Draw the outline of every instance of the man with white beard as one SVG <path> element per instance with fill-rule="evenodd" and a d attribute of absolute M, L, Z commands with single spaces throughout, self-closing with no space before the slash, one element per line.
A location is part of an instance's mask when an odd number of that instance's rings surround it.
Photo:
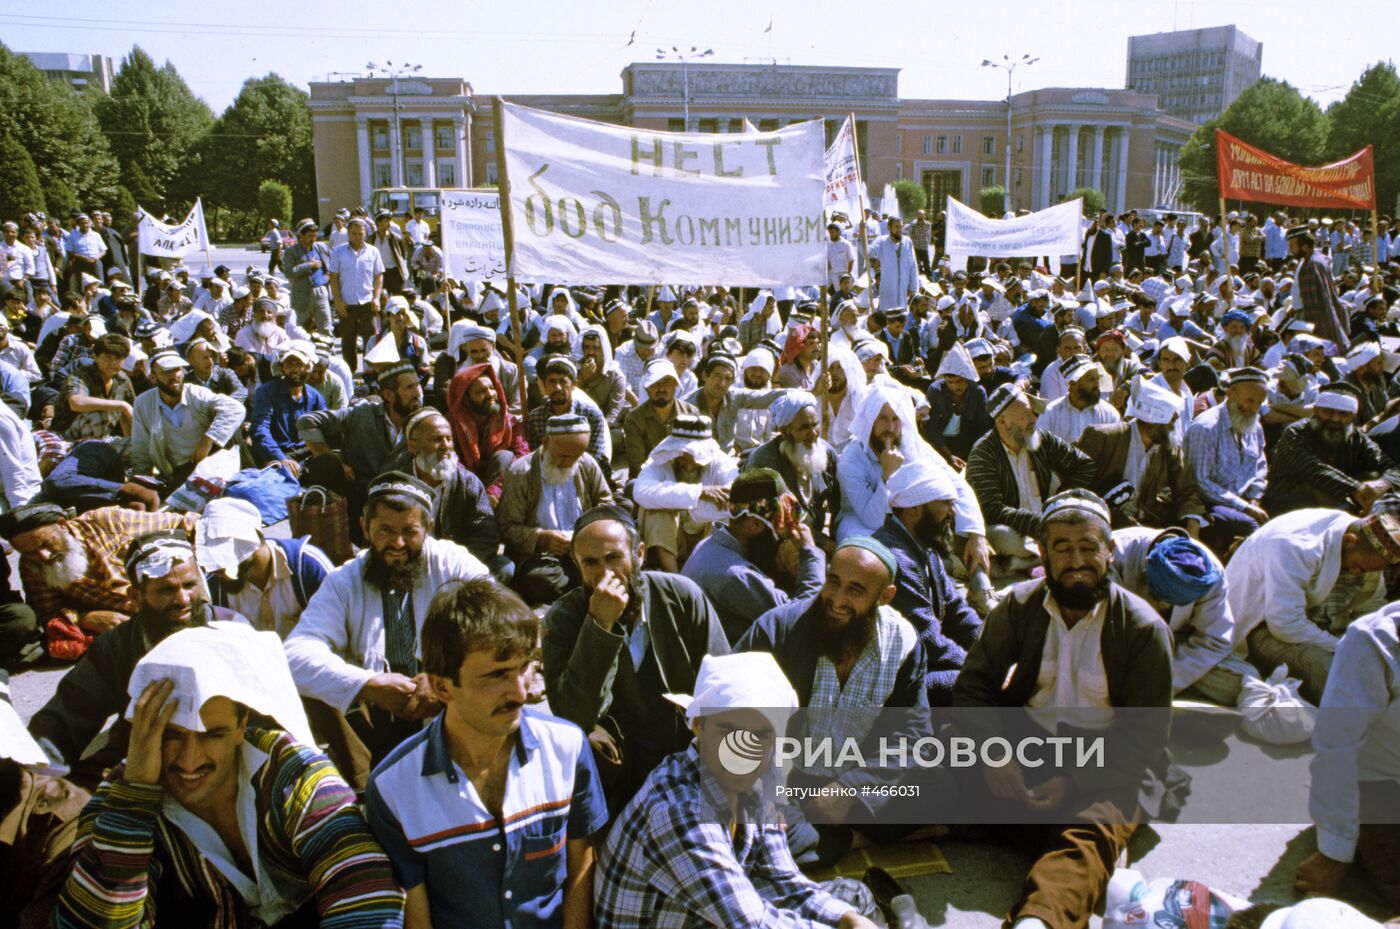
<path fill-rule="evenodd" d="M 1265 442 L 1259 411 L 1267 396 L 1268 375 L 1258 368 L 1240 368 L 1228 372 L 1225 402 L 1206 410 L 1192 422 L 1186 434 L 1186 458 L 1206 504 L 1211 523 L 1202 533 L 1202 539 L 1223 559 L 1235 538 L 1248 536 L 1268 520 L 1270 515 L 1259 505 L 1267 486 L 1268 466 L 1264 451 Z"/>
<path fill-rule="evenodd" d="M 737 467 L 733 459 L 723 452 L 714 438 L 712 420 L 705 415 L 677 415 L 672 432 L 654 448 L 633 484 L 633 498 L 641 512 L 640 527 L 642 540 L 660 570 L 677 574 L 696 543 L 708 533 L 711 523 L 728 517 L 728 488 L 737 474 Z"/>
<path fill-rule="evenodd" d="M 574 524 L 580 515 L 598 505 L 612 503 L 613 498 L 605 474 L 599 463 L 587 452 L 590 434 L 589 422 L 581 416 L 571 413 L 552 417 L 547 421 L 545 438 L 540 448 L 514 461 L 506 473 L 500 502 L 496 513 L 507 554 L 516 560 L 513 586 L 529 604 L 550 604 L 580 583 L 577 566 L 569 554 Z"/>
<path fill-rule="evenodd" d="M 451 428 L 445 416 L 432 407 L 423 407 L 409 417 L 404 426 L 404 447 L 386 462 L 384 471 L 398 470 L 407 472 L 425 483 L 433 491 L 432 534 L 435 538 L 453 541 L 466 548 L 488 568 L 494 578 L 503 583 L 509 582 L 514 566 L 509 558 L 498 553 L 501 536 L 489 498 L 480 479 L 462 466 L 454 450 Z"/>
<path fill-rule="evenodd" d="M 835 457 L 830 447 L 820 436 L 818 425 L 818 399 L 809 392 L 791 390 L 773 403 L 769 413 L 769 425 L 777 435 L 754 450 L 745 464 L 745 470 L 771 469 L 780 475 L 787 490 L 795 496 L 801 516 L 822 548 L 829 548 L 831 541 L 827 527 L 827 513 L 839 508 Z"/>
<path fill-rule="evenodd" d="M 280 359 L 283 349 L 294 340 L 277 322 L 278 304 L 269 298 L 258 298 L 253 307 L 252 323 L 239 329 L 234 345 L 257 357 L 259 361 L 269 366 Z"/>
<path fill-rule="evenodd" d="M 1224 336 L 1205 357 L 1219 368 L 1230 369 L 1255 366 L 1259 363 L 1262 354 L 1250 337 L 1251 317 L 1244 310 L 1232 309 L 1221 316 L 1220 323 Z"/>

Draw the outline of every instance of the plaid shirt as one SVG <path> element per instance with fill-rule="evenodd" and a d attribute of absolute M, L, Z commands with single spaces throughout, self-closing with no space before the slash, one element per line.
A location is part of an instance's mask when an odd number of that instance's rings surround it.
<path fill-rule="evenodd" d="M 1143 280 L 1140 286 L 1143 292 L 1152 298 L 1159 308 L 1168 297 L 1175 296 L 1176 290 L 1173 282 L 1161 277 L 1148 277 Z"/>
<path fill-rule="evenodd" d="M 1238 436 L 1233 429 L 1226 404 L 1222 403 L 1207 410 L 1194 419 L 1187 431 L 1185 448 L 1188 465 L 1205 500 L 1209 503 L 1238 509 L 1262 497 L 1267 484 L 1268 466 L 1264 454 L 1265 441 L 1262 426 L 1257 425 L 1248 435 Z"/>
<path fill-rule="evenodd" d="M 87 571 L 66 588 L 60 590 L 46 585 L 37 566 L 28 559 L 20 559 L 20 577 L 25 593 L 25 599 L 42 623 L 61 615 L 73 621 L 82 613 L 97 610 L 106 610 L 131 615 L 138 607 L 131 597 L 130 585 L 123 564 L 123 556 L 130 541 L 140 535 L 158 530 L 185 529 L 193 538 L 194 514 L 150 513 L 112 506 L 93 510 L 66 521 L 66 528 L 89 558 Z"/>
<path fill-rule="evenodd" d="M 625 343 L 617 349 L 614 355 L 614 360 L 621 369 L 625 377 L 629 389 L 639 398 L 644 397 L 644 391 L 641 385 L 647 362 L 652 359 L 643 359 L 636 353 L 636 344 L 634 340 Z"/>
<path fill-rule="evenodd" d="M 928 248 L 930 241 L 932 226 L 928 221 L 916 220 L 908 224 L 907 230 L 914 247 L 920 252 Z"/>
<path fill-rule="evenodd" d="M 602 413 L 595 404 L 575 396 L 572 401 L 572 409 L 568 412 L 584 417 L 590 425 L 590 435 L 588 452 L 597 462 L 604 463 L 610 460 L 610 431 Z M 547 422 L 552 416 L 565 414 L 557 414 L 552 411 L 552 404 L 547 400 L 529 411 L 527 418 L 527 440 L 532 450 L 541 447 L 546 433 Z"/>
<path fill-rule="evenodd" d="M 656 769 L 620 816 L 598 855 L 598 873 L 595 885 L 595 912 L 597 929 L 694 929 L 743 926 L 753 929 L 809 929 L 810 925 L 835 926 L 853 907 L 827 893 L 797 870 L 776 811 L 755 793 L 741 798 L 739 821 L 731 838 L 729 806 L 694 747 L 668 756 Z"/>
<path fill-rule="evenodd" d="M 73 333 L 62 337 L 49 366 L 52 380 L 59 381 L 69 375 L 74 365 L 84 359 L 92 357 L 91 345 L 84 333 Z"/>

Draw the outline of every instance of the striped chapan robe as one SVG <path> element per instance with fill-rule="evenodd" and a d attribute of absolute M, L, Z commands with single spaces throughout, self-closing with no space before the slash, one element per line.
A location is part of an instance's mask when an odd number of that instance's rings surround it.
<path fill-rule="evenodd" d="M 272 872 L 294 910 L 314 899 L 321 928 L 364 929 L 403 926 L 404 895 L 395 881 L 388 858 L 373 837 L 348 785 L 325 757 L 281 731 L 248 727 L 244 744 L 268 756 L 252 776 L 257 815 L 258 869 Z M 264 925 L 237 890 L 180 828 L 162 814 L 163 789 L 158 785 L 134 784 L 119 780 L 102 783 L 80 818 L 71 871 L 60 897 L 53 926 L 98 929 L 150 929 L 157 925 L 241 929 Z"/>

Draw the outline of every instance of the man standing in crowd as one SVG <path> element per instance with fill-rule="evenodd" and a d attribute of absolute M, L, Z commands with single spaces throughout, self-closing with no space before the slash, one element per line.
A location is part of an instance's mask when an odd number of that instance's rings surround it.
<path fill-rule="evenodd" d="M 356 368 L 358 357 L 358 340 L 363 337 L 367 342 L 375 333 L 375 314 L 382 301 L 385 285 L 386 269 L 380 250 L 366 242 L 367 221 L 355 217 L 348 224 L 348 240 L 331 251 L 328 269 L 330 291 L 333 305 L 341 330 L 342 354 L 352 370 Z"/>

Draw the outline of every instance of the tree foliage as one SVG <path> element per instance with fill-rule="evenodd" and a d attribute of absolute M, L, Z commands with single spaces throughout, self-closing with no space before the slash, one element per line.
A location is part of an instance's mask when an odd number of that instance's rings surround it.
<path fill-rule="evenodd" d="M 60 177 L 54 177 L 43 184 L 45 199 L 49 209 L 49 213 L 60 218 L 66 223 L 68 216 L 72 210 L 79 207 L 77 196 L 71 186 Z M 104 205 L 108 201 L 104 200 L 100 202 Z M 99 208 L 95 206 L 89 208 Z"/>
<path fill-rule="evenodd" d="M 44 190 L 60 179 L 82 203 L 105 204 L 114 196 L 118 180 L 118 169 L 92 108 L 93 95 L 75 93 L 66 83 L 48 78 L 27 59 L 0 44 L 0 138 L 16 141 L 28 154 Z"/>
<path fill-rule="evenodd" d="M 925 209 L 927 202 L 927 194 L 923 187 L 913 180 L 903 179 L 894 182 L 894 188 L 897 200 L 899 204 L 902 216 L 909 220 L 913 219 L 917 211 Z"/>
<path fill-rule="evenodd" d="M 120 228 L 124 228 L 132 219 L 138 208 L 138 204 L 134 196 L 125 186 L 119 185 L 116 190 L 110 211 L 112 214 L 114 223 Z"/>
<path fill-rule="evenodd" d="M 222 113 L 197 144 L 182 186 L 188 199 L 204 192 L 207 200 L 232 209 L 252 211 L 258 209 L 258 185 L 265 179 L 279 180 L 290 188 L 296 215 L 312 215 L 316 212 L 314 161 L 308 95 L 275 74 L 247 80 L 234 102 Z"/>
<path fill-rule="evenodd" d="M 7 219 L 19 217 L 28 212 L 42 212 L 47 210 L 46 202 L 35 166 L 27 151 L 14 138 L 0 136 L 0 217 Z"/>
<path fill-rule="evenodd" d="M 1072 191 L 1064 197 L 1068 201 L 1083 197 L 1082 213 L 1086 216 L 1097 216 L 1106 210 L 1107 201 L 1104 193 L 1096 188 L 1088 187 L 1081 187 Z"/>
<path fill-rule="evenodd" d="M 999 218 L 1004 214 L 1006 201 L 1005 196 L 1006 192 L 1003 186 L 997 185 L 980 188 L 978 192 L 978 201 L 981 212 L 990 217 Z"/>
<path fill-rule="evenodd" d="M 168 61 L 160 69 L 138 45 L 124 58 L 113 78 L 110 94 L 96 103 L 96 113 L 109 145 L 122 167 L 122 180 L 137 198 L 153 209 L 161 209 L 171 183 L 183 169 L 192 147 L 214 122 L 213 113 L 204 101 L 196 96 Z M 137 183 L 138 173 L 145 184 Z"/>
<path fill-rule="evenodd" d="M 1375 146 L 1373 154 L 1377 181 L 1378 209 L 1388 213 L 1394 206 L 1400 190 L 1400 78 L 1393 63 L 1387 61 L 1371 65 L 1354 83 L 1344 98 L 1331 106 L 1326 112 L 1331 126 L 1326 155 L 1328 161 L 1339 160 L 1370 144 Z"/>
<path fill-rule="evenodd" d="M 1217 128 L 1283 159 L 1303 165 L 1316 165 L 1326 162 L 1329 121 L 1318 105 L 1284 81 L 1265 77 L 1243 92 L 1218 118 L 1201 125 L 1181 152 L 1178 160 L 1183 180 L 1183 198 L 1197 211 L 1212 215 L 1218 211 L 1219 193 L 1216 159 L 1215 133 Z M 1260 204 L 1259 211 L 1269 210 L 1269 204 Z"/>
<path fill-rule="evenodd" d="M 288 186 L 278 181 L 268 179 L 260 184 L 257 191 L 258 209 L 261 219 L 277 219 L 285 225 L 290 225 L 292 220 L 292 193 Z"/>

